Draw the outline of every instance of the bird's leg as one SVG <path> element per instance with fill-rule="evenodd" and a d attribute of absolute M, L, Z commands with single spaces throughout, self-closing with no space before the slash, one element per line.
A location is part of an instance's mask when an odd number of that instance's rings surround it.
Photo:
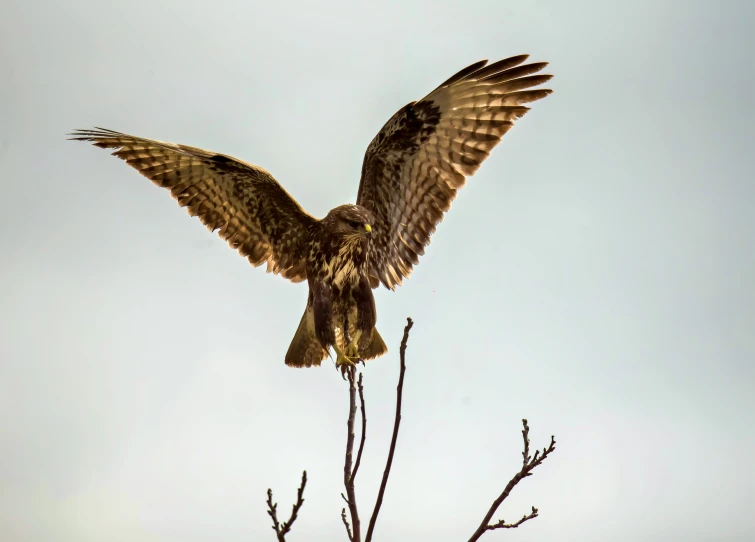
<path fill-rule="evenodd" d="M 355 368 L 355 364 L 359 361 L 359 354 L 356 342 L 349 337 L 349 323 L 348 312 L 345 310 L 343 317 L 343 337 L 346 344 L 345 352 L 341 350 L 334 342 L 333 347 L 337 355 L 336 364 L 336 369 L 340 368 L 343 376 L 347 370 Z"/>
<path fill-rule="evenodd" d="M 345 352 L 348 357 L 353 358 L 359 359 L 359 349 L 358 344 L 362 333 L 361 330 L 357 330 L 355 335 L 347 345 Z"/>
<path fill-rule="evenodd" d="M 346 346 L 345 353 L 347 357 L 355 359 L 357 362 L 359 359 L 359 354 L 357 345 L 355 341 L 352 341 Z"/>
<path fill-rule="evenodd" d="M 347 346 L 347 353 L 340 349 L 337 345 L 333 344 L 333 348 L 336 353 L 337 357 L 335 362 L 336 368 L 340 368 L 342 371 L 349 367 L 353 367 L 359 359 L 358 355 L 354 355 L 350 347 L 351 345 Z"/>

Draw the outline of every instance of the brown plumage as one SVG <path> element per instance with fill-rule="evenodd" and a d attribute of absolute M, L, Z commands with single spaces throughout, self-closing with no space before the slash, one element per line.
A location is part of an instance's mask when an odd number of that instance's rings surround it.
<path fill-rule="evenodd" d="M 309 290 L 307 306 L 285 358 L 285 364 L 301 368 L 320 364 L 332 346 L 337 355 L 337 366 L 377 357 L 388 351 L 375 327 L 376 313 L 372 289 L 381 283 L 391 290 L 408 277 L 467 177 L 473 174 L 513 124 L 529 110 L 524 104 L 544 98 L 552 91 L 532 88 L 549 81 L 551 75 L 536 75 L 547 63 L 525 64 L 526 54 L 487 65 L 485 60 L 461 70 L 420 101 L 408 104 L 391 117 L 369 145 L 364 158 L 357 205 L 339 205 L 320 221 L 307 213 L 266 170 L 235 158 L 194 147 L 151 140 L 103 129 L 74 131 L 72 139 L 88 141 L 99 147 L 116 149 L 113 153 L 158 185 L 168 189 L 177 202 L 256 266 L 267 263 L 267 270 L 295 282 L 308 281 Z"/>

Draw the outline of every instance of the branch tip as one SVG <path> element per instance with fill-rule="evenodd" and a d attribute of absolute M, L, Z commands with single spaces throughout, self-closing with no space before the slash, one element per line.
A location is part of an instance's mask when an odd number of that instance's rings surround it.
<path fill-rule="evenodd" d="M 272 527 L 275 532 L 279 542 L 285 542 L 285 535 L 290 531 L 293 524 L 298 516 L 298 512 L 304 502 L 303 495 L 307 480 L 306 469 L 302 475 L 302 480 L 297 492 L 297 498 L 296 502 L 293 506 L 289 519 L 281 524 L 278 519 L 277 514 L 277 503 L 273 503 L 273 493 L 271 487 L 267 491 L 267 499 L 268 511 L 273 523 Z"/>
<path fill-rule="evenodd" d="M 545 448 L 541 454 L 539 448 L 531 458 L 529 451 L 530 444 L 529 433 L 529 426 L 526 419 L 522 419 L 523 450 L 522 455 L 523 460 L 521 469 L 513 476 L 497 499 L 493 503 L 477 529 L 470 538 L 468 542 L 476 542 L 485 532 L 498 529 L 507 529 L 516 528 L 525 522 L 538 516 L 538 509 L 533 506 L 530 513 L 523 516 L 519 521 L 509 524 L 502 519 L 495 523 L 489 523 L 492 517 L 517 484 L 523 479 L 533 474 L 533 470 L 544 461 L 555 448 L 555 439 L 552 435 L 550 447 Z"/>

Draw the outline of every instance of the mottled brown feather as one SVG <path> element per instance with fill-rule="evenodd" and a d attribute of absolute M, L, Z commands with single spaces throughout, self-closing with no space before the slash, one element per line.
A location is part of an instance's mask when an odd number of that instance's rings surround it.
<path fill-rule="evenodd" d="M 311 303 L 308 303 L 294 337 L 285 356 L 285 364 L 292 367 L 306 367 L 319 366 L 324 359 L 328 357 L 328 353 L 323 347 L 317 337 L 315 331 L 314 313 Z"/>
<path fill-rule="evenodd" d="M 373 212 L 375 219 L 370 256 L 371 283 L 374 288 L 381 282 L 392 290 L 411 274 L 437 226 L 450 208 L 458 190 L 464 186 L 466 178 L 474 174 L 503 136 L 530 108 L 523 105 L 543 98 L 552 92 L 548 89 L 532 89 L 552 79 L 550 75 L 532 75 L 543 69 L 548 63 L 522 64 L 529 56 L 519 55 L 486 66 L 487 61 L 478 62 L 458 72 L 420 101 L 411 103 L 399 110 L 383 127 L 370 144 L 365 154 L 357 203 Z"/>
<path fill-rule="evenodd" d="M 309 250 L 308 239 L 309 229 L 318 221 L 302 209 L 298 204 L 267 171 L 229 156 L 190 146 L 156 141 L 98 128 L 91 130 L 76 130 L 70 139 L 92 142 L 97 147 L 116 149 L 112 154 L 123 160 L 157 185 L 168 189 L 180 206 L 185 207 L 190 215 L 197 216 L 210 231 L 215 231 L 255 267 L 267 262 L 267 271 L 279 274 L 293 282 L 306 280 L 306 257 Z"/>

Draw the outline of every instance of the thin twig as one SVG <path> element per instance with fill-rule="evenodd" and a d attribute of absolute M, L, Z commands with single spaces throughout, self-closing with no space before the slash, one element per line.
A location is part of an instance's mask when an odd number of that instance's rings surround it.
<path fill-rule="evenodd" d="M 272 489 L 268 489 L 267 494 L 268 513 L 272 519 L 273 523 L 273 529 L 276 533 L 277 538 L 279 542 L 285 542 L 285 535 L 290 531 L 293 524 L 298 516 L 298 512 L 304 502 L 303 495 L 307 480 L 306 469 L 302 475 L 302 480 L 297 493 L 297 500 L 292 509 L 292 512 L 288 520 L 281 525 L 277 517 L 277 503 L 273 503 L 273 496 Z"/>
<path fill-rule="evenodd" d="M 278 540 L 280 541 L 284 540 L 282 535 L 281 535 L 279 522 L 277 518 L 277 503 L 273 503 L 272 500 L 273 497 L 271 488 L 269 488 L 267 492 L 268 499 L 267 500 L 268 509 L 267 513 L 271 516 L 273 523 L 273 529 L 276 533 Z"/>
<path fill-rule="evenodd" d="M 531 514 L 524 515 L 521 519 L 516 522 L 512 524 L 507 524 L 503 519 L 499 520 L 496 524 L 487 525 L 485 530 L 488 531 L 489 530 L 517 528 L 523 523 L 538 516 L 538 509 L 533 506 Z"/>
<path fill-rule="evenodd" d="M 347 443 L 344 467 L 344 483 L 347 495 L 346 499 L 349 509 L 353 531 L 350 537 L 351 542 L 361 542 L 361 536 L 360 523 L 356 501 L 356 496 L 352 470 L 353 448 L 355 435 L 354 430 L 356 410 L 356 395 L 355 376 L 356 368 L 352 367 L 348 372 L 349 386 L 349 415 L 347 425 Z"/>
<path fill-rule="evenodd" d="M 523 427 L 522 433 L 524 445 L 522 455 L 523 459 L 522 468 L 508 483 L 501 494 L 493 503 L 477 529 L 470 538 L 468 542 L 475 542 L 487 531 L 504 528 L 515 528 L 525 522 L 538 516 L 538 510 L 533 506 L 530 514 L 524 516 L 518 522 L 511 524 L 506 524 L 503 519 L 492 525 L 490 522 L 493 516 L 502 503 L 509 495 L 515 486 L 523 479 L 531 475 L 533 470 L 543 462 L 555 449 L 555 439 L 552 435 L 550 444 L 548 448 L 543 449 L 542 455 L 538 449 L 532 457 L 529 454 L 530 448 L 529 431 L 529 427 L 526 419 L 522 419 Z"/>
<path fill-rule="evenodd" d="M 351 527 L 348 521 L 345 508 L 342 508 L 341 517 L 347 533 L 349 540 L 353 540 L 353 535 L 351 529 Z"/>
<path fill-rule="evenodd" d="M 398 435 L 401 418 L 402 397 L 405 371 L 406 371 L 405 355 L 409 333 L 413 325 L 413 320 L 407 317 L 407 324 L 405 327 L 402 341 L 400 347 L 400 370 L 399 381 L 397 387 L 397 394 L 396 409 L 393 433 L 386 465 L 374 509 L 369 524 L 365 540 L 365 542 L 370 542 L 381 506 L 390 473 Z"/>
<path fill-rule="evenodd" d="M 351 476 L 350 482 L 353 484 L 360 465 L 366 437 L 366 417 L 363 382 L 363 373 L 360 372 L 358 380 L 358 391 L 360 403 L 361 415 L 361 437 L 356 460 L 354 466 Z"/>

